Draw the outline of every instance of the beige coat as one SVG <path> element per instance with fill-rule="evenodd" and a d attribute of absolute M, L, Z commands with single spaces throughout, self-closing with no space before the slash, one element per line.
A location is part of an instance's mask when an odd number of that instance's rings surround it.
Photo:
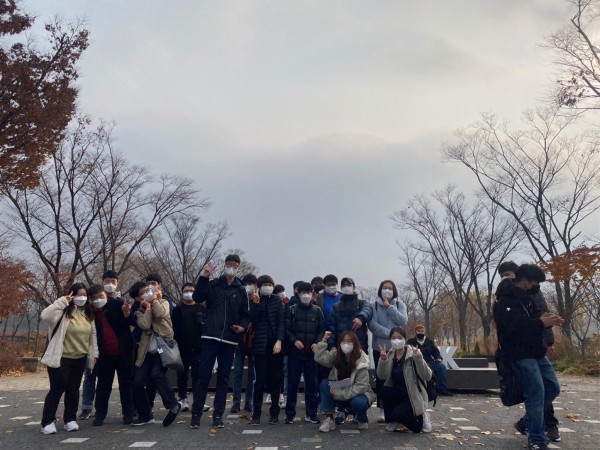
<path fill-rule="evenodd" d="M 61 297 L 43 310 L 41 314 L 41 319 L 48 327 L 48 338 L 50 338 L 57 323 L 61 321 L 54 336 L 50 341 L 46 350 L 41 360 L 41 362 L 49 367 L 54 368 L 60 367 L 60 361 L 62 357 L 64 340 L 71 319 L 66 315 L 62 316 L 69 303 L 65 297 Z M 91 323 L 92 331 L 88 345 L 88 368 L 92 369 L 98 356 L 98 348 L 95 324 L 93 320 Z"/>
<path fill-rule="evenodd" d="M 157 299 L 153 301 L 152 310 L 142 311 L 140 307 L 135 313 L 136 324 L 142 331 L 139 344 L 137 358 L 135 364 L 138 368 L 142 365 L 146 356 L 152 335 L 154 333 L 172 340 L 174 336 L 168 301 L 164 299 Z"/>
<path fill-rule="evenodd" d="M 352 373 L 350 377 L 352 385 L 348 387 L 333 390 L 332 394 L 335 400 L 342 401 L 347 401 L 351 400 L 358 395 L 363 394 L 367 397 L 371 404 L 376 398 L 375 394 L 370 385 L 369 366 L 369 358 L 361 349 L 361 355 L 358 361 L 355 369 Z M 337 351 L 335 348 L 330 351 L 327 350 L 328 343 L 323 342 L 318 342 L 314 358 L 316 362 L 328 368 L 332 368 L 329 375 L 329 380 L 334 381 L 338 381 L 338 375 L 334 363 Z"/>
<path fill-rule="evenodd" d="M 414 361 L 417 372 L 423 381 L 427 381 L 431 379 L 432 375 L 432 371 L 425 362 L 421 353 L 417 355 L 413 354 L 413 348 L 408 345 L 405 349 L 405 362 L 403 368 L 403 372 L 409 399 L 415 416 L 422 415 L 426 411 L 428 400 L 426 388 L 421 385 L 421 391 L 419 391 L 418 381 L 414 372 L 412 361 Z M 394 353 L 393 348 L 388 354 L 387 360 L 379 359 L 377 370 L 377 377 L 385 381 L 383 386 L 393 387 L 392 373 Z"/>

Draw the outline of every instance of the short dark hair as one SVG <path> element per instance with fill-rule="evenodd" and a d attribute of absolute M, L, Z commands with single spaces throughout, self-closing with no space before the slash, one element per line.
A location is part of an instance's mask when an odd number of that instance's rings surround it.
<path fill-rule="evenodd" d="M 500 263 L 497 269 L 498 274 L 502 275 L 503 274 L 509 272 L 515 273 L 516 275 L 516 272 L 519 267 L 514 261 L 505 261 L 501 263 Z"/>
<path fill-rule="evenodd" d="M 226 263 L 230 261 L 240 264 L 241 262 L 239 255 L 235 254 L 229 254 L 225 259 L 225 263 Z"/>
<path fill-rule="evenodd" d="M 313 293 L 313 288 L 311 284 L 309 283 L 300 281 L 296 287 L 298 293 L 305 292 Z"/>
<path fill-rule="evenodd" d="M 251 274 L 246 274 L 242 279 L 242 284 L 246 285 L 250 284 L 255 285 L 257 282 L 257 278 L 255 275 Z"/>
<path fill-rule="evenodd" d="M 355 287 L 355 283 L 353 279 L 349 277 L 343 277 L 341 281 L 341 285 L 344 285 L 344 283 L 349 283 L 354 287 Z"/>
<path fill-rule="evenodd" d="M 407 336 L 406 332 L 403 327 L 397 326 L 390 329 L 389 337 L 391 340 L 392 335 L 397 332 L 398 333 L 400 333 L 405 339 Z"/>
<path fill-rule="evenodd" d="M 285 287 L 284 286 L 280 284 L 276 284 L 274 287 L 273 295 L 274 294 L 278 294 L 285 291 Z"/>
<path fill-rule="evenodd" d="M 544 282 L 546 278 L 544 271 L 540 267 L 535 264 L 523 264 L 518 267 L 515 273 L 517 280 L 524 279 L 529 281 L 533 281 Z"/>
<path fill-rule="evenodd" d="M 322 277 L 318 276 L 314 277 L 313 277 L 310 283 L 310 284 L 314 286 L 314 285 L 319 284 L 323 284 L 324 281 Z"/>
<path fill-rule="evenodd" d="M 297 292 L 298 288 L 298 286 L 302 283 L 304 282 L 300 280 L 293 283 L 293 288 L 294 292 Z"/>
<path fill-rule="evenodd" d="M 391 283 L 392 287 L 393 295 L 392 299 L 394 299 L 398 297 L 397 287 L 395 282 L 391 280 L 385 280 L 380 283 L 380 285 L 377 293 L 378 297 L 382 298 L 382 291 L 384 284 L 389 283 Z"/>
<path fill-rule="evenodd" d="M 323 279 L 323 283 L 325 284 L 333 282 L 338 283 L 338 279 L 335 275 L 331 274 L 327 274 Z"/>
<path fill-rule="evenodd" d="M 184 283 L 181 289 L 183 291 L 186 287 L 190 287 L 195 288 L 195 285 L 192 283 L 191 283 L 187 282 L 189 283 Z"/>
<path fill-rule="evenodd" d="M 109 278 L 114 279 L 119 279 L 118 273 L 115 271 L 111 269 L 112 270 L 108 270 L 105 272 L 104 273 L 102 277 L 102 280 Z"/>
<path fill-rule="evenodd" d="M 100 293 L 105 292 L 104 286 L 96 284 L 91 286 L 90 287 L 88 290 L 88 296 L 90 297 L 94 297 L 94 296 L 99 294 Z"/>
<path fill-rule="evenodd" d="M 158 284 L 162 284 L 162 278 L 159 274 L 155 273 L 151 273 L 146 276 L 145 280 L 147 283 L 150 282 L 157 282 Z"/>
<path fill-rule="evenodd" d="M 259 276 L 256 283 L 259 288 L 264 284 L 271 284 L 275 287 L 275 283 L 272 277 L 268 275 L 262 275 L 260 276 Z"/>
<path fill-rule="evenodd" d="M 130 288 L 128 292 L 129 292 L 129 296 L 134 299 L 140 295 L 140 291 L 148 286 L 148 284 L 144 281 L 138 281 L 133 284 Z"/>

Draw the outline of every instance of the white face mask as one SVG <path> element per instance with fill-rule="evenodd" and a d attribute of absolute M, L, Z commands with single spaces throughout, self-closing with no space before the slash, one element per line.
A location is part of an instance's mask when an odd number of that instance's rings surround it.
<path fill-rule="evenodd" d="M 347 355 L 351 353 L 353 350 L 353 344 L 343 343 L 340 346 L 341 349 L 343 353 Z"/>
<path fill-rule="evenodd" d="M 143 294 L 142 293 L 142 298 L 143 300 L 148 301 L 152 300 L 153 294 L 154 293 L 150 291 L 150 290 Z"/>
<path fill-rule="evenodd" d="M 104 285 L 104 289 L 107 293 L 111 293 L 115 292 L 117 287 L 115 284 L 109 284 L 111 283 Z"/>
<path fill-rule="evenodd" d="M 102 298 L 94 300 L 91 303 L 96 309 L 100 309 L 104 306 L 106 305 L 108 299 Z"/>
<path fill-rule="evenodd" d="M 391 342 L 392 347 L 397 350 L 401 349 L 405 347 L 405 340 L 403 339 L 392 339 Z"/>
<path fill-rule="evenodd" d="M 73 298 L 73 299 L 74 304 L 79 307 L 84 306 L 87 301 L 87 296 L 77 296 Z"/>
<path fill-rule="evenodd" d="M 184 292 L 182 296 L 184 300 L 189 300 L 187 301 L 193 300 L 193 292 Z"/>
<path fill-rule="evenodd" d="M 382 298 L 387 300 L 391 300 L 393 296 L 393 290 L 389 289 L 382 289 L 381 295 L 382 293 Z"/>
<path fill-rule="evenodd" d="M 346 295 L 350 295 L 354 293 L 353 287 L 351 286 L 345 286 L 341 288 L 341 292 Z"/>
<path fill-rule="evenodd" d="M 158 286 L 153 284 L 149 284 L 148 286 L 149 292 L 153 294 L 153 293 L 157 292 L 158 288 Z"/>
<path fill-rule="evenodd" d="M 329 286 L 325 287 L 325 292 L 331 295 L 333 295 L 337 293 L 337 285 L 335 286 Z"/>
<path fill-rule="evenodd" d="M 254 289 L 254 285 L 246 285 L 245 288 L 247 294 L 249 295 L 253 293 Z"/>
<path fill-rule="evenodd" d="M 273 286 L 263 285 L 260 289 L 260 294 L 263 295 L 268 296 L 272 294 L 274 289 L 274 287 Z"/>
<path fill-rule="evenodd" d="M 282 293 L 279 293 L 280 298 L 283 300 L 287 297 L 286 296 L 285 292 L 280 292 Z"/>
<path fill-rule="evenodd" d="M 237 269 L 232 267 L 225 267 L 224 274 L 229 277 L 234 277 L 237 273 Z"/>
<path fill-rule="evenodd" d="M 301 304 L 307 305 L 311 303 L 312 299 L 312 295 L 308 294 L 304 294 L 300 295 Z"/>

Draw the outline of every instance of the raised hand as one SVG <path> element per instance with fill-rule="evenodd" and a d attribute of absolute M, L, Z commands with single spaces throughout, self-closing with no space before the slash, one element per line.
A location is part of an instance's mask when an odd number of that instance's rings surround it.
<path fill-rule="evenodd" d="M 322 341 L 324 342 L 328 342 L 328 341 L 332 336 L 332 332 L 330 331 L 325 331 Z"/>
<path fill-rule="evenodd" d="M 208 263 L 203 269 L 201 273 L 201 276 L 206 278 L 210 278 L 215 269 L 215 267 L 212 263 Z"/>
<path fill-rule="evenodd" d="M 127 318 L 130 316 L 131 310 L 131 306 L 129 303 L 125 302 L 122 307 L 122 311 L 125 318 Z"/>
<path fill-rule="evenodd" d="M 385 344 L 379 346 L 380 352 L 380 359 L 385 361 L 386 359 L 387 361 L 387 349 Z"/>
<path fill-rule="evenodd" d="M 70 304 L 72 302 L 75 295 L 75 292 L 70 292 L 70 293 L 64 296 L 68 303 Z"/>

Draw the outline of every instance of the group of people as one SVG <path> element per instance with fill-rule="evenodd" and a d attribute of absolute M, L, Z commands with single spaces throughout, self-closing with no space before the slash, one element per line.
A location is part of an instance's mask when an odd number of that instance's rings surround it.
<path fill-rule="evenodd" d="M 439 351 L 421 324 L 415 327 L 415 336 L 409 339 L 405 327 L 408 320 L 405 304 L 399 300 L 395 283 L 390 280 L 381 281 L 374 304 L 360 298 L 353 279 L 345 276 L 339 284 L 335 274 L 294 283 L 294 295 L 288 299 L 283 288 L 270 275 L 237 277 L 241 260 L 238 255 L 229 255 L 225 260 L 222 277 L 211 278 L 216 268 L 210 264 L 205 267 L 195 285 L 188 282 L 182 286 L 180 303 L 176 305 L 163 293 L 161 279 L 154 273 L 128 289 L 129 302 L 117 296 L 118 275 L 110 270 L 103 275 L 103 285 L 73 285 L 68 293 L 43 310 L 42 318 L 48 325 L 48 346 L 42 360 L 48 366 L 50 390 L 46 397 L 41 425 L 43 434 L 57 433 L 55 415 L 63 392 L 65 405 L 64 426 L 68 432 L 79 429 L 76 416 L 82 377 L 86 374 L 81 419 L 90 419 L 95 388 L 93 425 L 102 426 L 107 416 L 109 399 L 115 374 L 118 378 L 123 423 L 138 426 L 154 423 L 153 406 L 157 391 L 167 412 L 162 422 L 164 426 L 171 425 L 181 410 L 191 410 L 190 429 L 199 428 L 202 415 L 210 408 L 204 403 L 216 363 L 216 384 L 211 427 L 222 429 L 231 369 L 233 365 L 233 414 L 241 411 L 242 375 L 247 358 L 248 375 L 244 409 L 251 414 L 250 425 L 260 425 L 265 393 L 271 399 L 268 414 L 269 424 L 278 424 L 282 408 L 284 424 L 293 424 L 296 419 L 298 386 L 303 378 L 305 398 L 305 421 L 319 426 L 321 432 L 332 431 L 352 414 L 358 429 L 368 429 L 367 411 L 375 401 L 380 409 L 378 420 L 386 422 L 386 431 L 407 430 L 418 433 L 431 431 L 426 383 L 436 374 L 438 395 L 453 395 L 447 390 L 444 364 Z M 501 345 L 507 353 L 538 349 L 534 343 L 516 344 L 512 340 L 521 326 L 527 326 L 529 335 L 559 322 L 552 314 L 530 314 L 530 321 L 538 320 L 541 325 L 517 322 L 512 309 L 497 307 L 495 311 Z M 530 287 L 541 281 L 538 272 L 532 275 L 521 267 L 515 270 L 515 281 L 508 278 L 499 285 L 497 306 L 507 304 L 511 295 L 531 296 Z M 161 358 L 161 342 L 174 338 L 178 344 L 184 370 L 177 374 L 177 398 L 169 383 Z M 531 442 L 539 431 L 540 420 L 531 418 L 539 406 L 526 394 L 526 423 Z M 377 378 L 375 392 L 371 386 L 369 372 L 371 351 L 375 362 Z M 523 374 L 534 371 L 533 365 L 514 357 Z M 187 400 L 188 374 L 191 370 L 193 404 Z M 545 363 L 536 360 L 535 366 L 547 370 Z M 369 345 L 368 329 L 373 334 Z M 285 401 L 279 402 L 285 391 Z"/>

